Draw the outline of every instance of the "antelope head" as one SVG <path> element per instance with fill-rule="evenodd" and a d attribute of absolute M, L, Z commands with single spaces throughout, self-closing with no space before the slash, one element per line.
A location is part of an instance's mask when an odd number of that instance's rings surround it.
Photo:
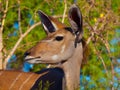
<path fill-rule="evenodd" d="M 76 5 L 72 5 L 72 6 L 69 11 L 68 16 L 71 26 L 72 27 L 67 27 L 67 26 L 59 22 L 59 21 L 52 17 L 47 16 L 46 14 L 41 11 L 38 11 L 39 16 L 41 20 L 41 22 L 47 35 L 47 37 L 41 41 L 39 42 L 25 53 L 25 61 L 26 61 L 30 63 L 42 63 L 55 64 L 67 61 L 74 53 L 78 43 L 81 41 L 83 32 L 82 27 L 82 16 L 80 12 L 78 7 Z"/>

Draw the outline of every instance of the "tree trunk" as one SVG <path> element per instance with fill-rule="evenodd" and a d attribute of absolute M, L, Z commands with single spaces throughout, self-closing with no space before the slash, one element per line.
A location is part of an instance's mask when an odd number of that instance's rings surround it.
<path fill-rule="evenodd" d="M 3 61 L 2 63 L 3 59 L 3 57 L 2 54 L 3 56 L 2 51 L 3 46 L 2 39 L 2 31 L 0 29 L 0 71 L 2 68 Z"/>

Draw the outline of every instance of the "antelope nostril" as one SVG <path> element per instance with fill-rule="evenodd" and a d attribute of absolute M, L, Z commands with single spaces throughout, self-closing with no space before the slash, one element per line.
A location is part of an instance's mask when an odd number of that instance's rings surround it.
<path fill-rule="evenodd" d="M 24 55 L 25 58 L 26 56 L 30 55 L 30 52 L 25 52 Z"/>

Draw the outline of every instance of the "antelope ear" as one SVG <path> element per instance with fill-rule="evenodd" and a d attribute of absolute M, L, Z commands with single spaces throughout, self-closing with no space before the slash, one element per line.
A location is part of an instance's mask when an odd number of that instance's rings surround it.
<path fill-rule="evenodd" d="M 47 33 L 47 34 L 55 32 L 57 30 L 57 26 L 56 28 L 57 24 L 56 26 L 55 23 L 50 20 L 50 19 L 46 14 L 39 10 L 38 13 L 41 20 L 42 26 L 43 24 L 44 29 Z"/>
<path fill-rule="evenodd" d="M 78 7 L 74 4 L 70 7 L 70 9 L 68 13 L 68 17 L 72 28 L 76 34 L 78 40 L 81 40 L 83 33 L 83 29 L 82 28 L 83 24 L 81 23 L 83 23 L 82 19 L 82 15 Z"/>

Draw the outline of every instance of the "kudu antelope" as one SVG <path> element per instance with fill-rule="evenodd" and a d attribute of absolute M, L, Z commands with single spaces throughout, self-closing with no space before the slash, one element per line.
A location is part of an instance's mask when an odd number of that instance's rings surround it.
<path fill-rule="evenodd" d="M 49 90 L 74 90 L 79 89 L 79 85 L 80 69 L 83 58 L 83 45 L 82 38 L 83 34 L 82 23 L 82 16 L 80 11 L 78 7 L 75 4 L 71 6 L 69 12 L 68 11 L 68 16 L 71 26 L 72 27 L 69 27 L 59 22 L 59 21 L 52 17 L 50 17 L 43 13 L 42 11 L 38 11 L 39 17 L 40 15 L 41 22 L 43 26 L 46 33 L 47 33 L 47 37 L 41 41 L 39 42 L 25 53 L 25 61 L 31 63 L 35 64 L 40 63 L 50 64 L 55 65 L 55 66 L 56 67 L 43 70 L 36 74 L 32 73 L 15 72 L 11 72 L 11 74 L 10 75 L 10 71 L 1 71 L 0 74 L 0 90 L 1 90 L 1 87 L 6 88 L 8 87 L 13 90 L 14 89 L 17 87 L 17 89 L 26 90 L 31 88 L 32 89 L 38 89 L 38 86 L 41 79 L 42 81 L 42 83 L 48 80 L 48 82 L 50 82 L 51 86 L 50 84 Z M 41 85 L 43 85 L 42 88 L 44 87 L 44 84 Z M 4 77 L 4 82 L 3 80 Z M 14 81 L 13 79 L 14 77 Z"/>

